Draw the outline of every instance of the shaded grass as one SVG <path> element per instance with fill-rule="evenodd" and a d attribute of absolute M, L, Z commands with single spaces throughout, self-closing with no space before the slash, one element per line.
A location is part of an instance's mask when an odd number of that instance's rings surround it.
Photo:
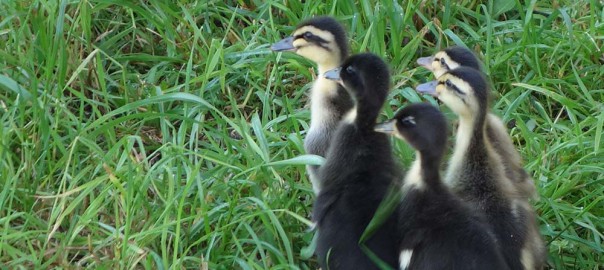
<path fill-rule="evenodd" d="M 510 131 L 536 181 L 541 199 L 535 204 L 551 262 L 556 269 L 597 269 L 602 267 L 604 154 L 602 147 L 604 64 L 604 8 L 599 0 L 557 1 L 556 6 L 540 1 L 410 1 L 401 2 L 371 1 L 354 4 L 338 2 L 289 3 L 252 1 L 138 2 L 106 1 L 36 1 L 0 3 L 0 165 L 0 261 L 9 268 L 114 268 L 307 269 L 316 267 L 314 259 L 301 257 L 300 250 L 309 244 L 313 234 L 307 231 L 313 196 L 302 165 L 316 161 L 311 158 L 294 159 L 286 164 L 274 163 L 304 154 L 302 141 L 309 124 L 306 93 L 314 72 L 309 62 L 291 54 L 272 54 L 267 45 L 290 33 L 296 23 L 315 14 L 333 14 L 349 28 L 352 52 L 371 51 L 383 56 L 391 64 L 394 88 L 383 118 L 390 116 L 401 106 L 423 100 L 411 87 L 430 78 L 428 72 L 415 67 L 415 59 L 448 45 L 464 44 L 478 52 L 494 85 L 494 109 L 511 127 Z M 396 149 L 404 163 L 413 158 L 411 150 L 397 142 Z M 501 2 L 513 3 L 513 8 L 499 13 Z"/>

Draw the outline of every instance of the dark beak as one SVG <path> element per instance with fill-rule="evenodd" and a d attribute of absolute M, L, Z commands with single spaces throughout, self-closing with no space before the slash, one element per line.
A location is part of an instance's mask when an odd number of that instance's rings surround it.
<path fill-rule="evenodd" d="M 434 96 L 438 96 L 436 90 L 437 84 L 438 86 L 438 81 L 436 80 L 421 84 L 416 87 L 416 91 L 420 93 L 427 94 Z"/>
<path fill-rule="evenodd" d="M 340 75 L 341 67 L 340 67 L 329 70 L 323 74 L 324 78 L 338 82 L 338 83 L 342 84 L 342 79 L 341 81 Z"/>
<path fill-rule="evenodd" d="M 271 46 L 271 50 L 278 52 L 285 51 L 295 51 L 296 49 L 293 44 L 294 38 L 292 37 L 287 37 L 275 43 Z"/>
<path fill-rule="evenodd" d="M 393 134 L 395 130 L 395 120 L 388 120 L 388 121 L 378 124 L 374 127 L 374 131 L 389 134 Z"/>
<path fill-rule="evenodd" d="M 434 57 L 432 56 L 428 56 L 430 57 L 424 57 L 418 58 L 416 62 L 421 66 L 431 71 L 433 71 L 432 64 L 433 60 L 434 62 Z"/>

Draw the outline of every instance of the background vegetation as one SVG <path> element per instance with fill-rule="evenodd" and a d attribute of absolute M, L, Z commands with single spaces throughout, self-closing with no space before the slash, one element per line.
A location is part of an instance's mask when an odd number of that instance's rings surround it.
<path fill-rule="evenodd" d="M 601 0 L 428 1 L 306 1 L 189 1 L 131 0 L 37 1 L 0 1 L 0 247 L 0 263 L 10 269 L 84 268 L 99 269 L 314 269 L 317 263 L 304 252 L 314 234 L 307 229 L 313 195 L 302 164 L 315 161 L 312 157 L 295 158 L 304 154 L 302 143 L 309 121 L 307 94 L 314 72 L 312 64 L 296 55 L 270 53 L 268 45 L 289 34 L 298 22 L 317 14 L 333 14 L 349 29 L 352 52 L 371 51 L 383 56 L 391 65 L 394 89 L 382 117 L 388 117 L 405 103 L 423 101 L 411 88 L 432 76 L 414 64 L 416 58 L 453 44 L 465 44 L 479 54 L 494 85 L 494 110 L 503 117 L 535 180 L 541 199 L 534 203 L 554 269 L 602 269 L 604 217 L 604 151 L 602 132 L 604 124 L 604 8 Z M 395 145 L 401 160 L 407 164 L 413 155 L 405 145 Z"/>

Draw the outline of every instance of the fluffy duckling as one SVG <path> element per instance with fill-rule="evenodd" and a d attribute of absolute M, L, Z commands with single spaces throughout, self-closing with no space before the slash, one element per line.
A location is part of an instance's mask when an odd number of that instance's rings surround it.
<path fill-rule="evenodd" d="M 292 35 L 272 45 L 271 50 L 276 51 L 291 51 L 316 63 L 318 67 L 318 75 L 313 84 L 310 95 L 311 124 L 304 141 L 304 146 L 307 153 L 325 157 L 330 141 L 337 126 L 343 115 L 351 109 L 353 105 L 352 100 L 344 88 L 337 83 L 321 76 L 326 71 L 338 67 L 348 55 L 348 49 L 346 33 L 342 26 L 334 19 L 330 17 L 315 17 L 299 24 Z M 306 166 L 315 194 L 320 191 L 321 187 L 316 175 L 319 166 Z"/>
<path fill-rule="evenodd" d="M 467 48 L 459 46 L 452 46 L 438 52 L 433 56 L 417 58 L 417 63 L 432 72 L 435 76 L 437 78 L 441 76 L 446 72 L 461 66 L 471 67 L 480 70 L 481 68 L 480 63 L 476 56 Z"/>
<path fill-rule="evenodd" d="M 322 188 L 317 197 L 313 210 L 313 220 L 316 224 L 318 236 L 316 251 L 321 269 L 378 269 L 378 267 L 362 249 L 359 240 L 390 188 L 394 188 L 401 176 L 393 156 L 389 139 L 385 134 L 374 132 L 375 123 L 389 90 L 390 79 L 388 66 L 378 57 L 369 53 L 355 55 L 346 60 L 341 67 L 326 72 L 324 76 L 329 79 L 340 82 L 349 92 L 357 104 L 341 121 L 335 133 L 326 156 L 326 163 L 319 168 L 319 175 Z M 396 217 L 393 213 L 374 234 L 363 244 L 384 262 L 393 267 L 398 266 Z"/>
<path fill-rule="evenodd" d="M 487 135 L 488 84 L 482 73 L 475 69 L 467 67 L 459 67 L 443 74 L 437 81 L 424 84 L 417 87 L 417 91 L 433 94 L 459 116 L 459 126 L 457 131 L 455 148 L 447 170 L 446 180 L 456 194 L 485 214 L 487 221 L 500 244 L 507 263 L 511 269 L 541 269 L 544 264 L 545 254 L 544 246 L 539 234 L 534 212 L 526 200 L 513 199 L 517 196 L 512 182 L 506 178 L 501 158 L 495 151 Z"/>
<path fill-rule="evenodd" d="M 488 113 L 487 120 L 487 135 L 496 153 L 500 155 L 501 159 L 507 178 L 511 180 L 518 191 L 518 195 L 527 198 L 537 198 L 537 192 L 533 180 L 523 167 L 523 162 L 510 137 L 508 131 L 500 118 L 492 113 Z M 481 71 L 481 66 L 479 61 L 472 51 L 464 47 L 458 46 L 452 46 L 436 53 L 434 56 L 418 58 L 417 63 L 420 65 L 433 72 L 436 78 L 448 71 L 463 66 L 470 67 Z"/>
<path fill-rule="evenodd" d="M 405 141 L 416 150 L 416 158 L 403 183 L 403 199 L 400 205 L 399 220 L 399 230 L 402 234 L 401 251 L 399 257 L 400 269 L 508 269 L 494 237 L 481 218 L 473 214 L 470 208 L 450 192 L 441 180 L 439 170 L 441 160 L 447 146 L 447 126 L 445 118 L 437 108 L 425 103 L 416 103 L 408 106 L 397 113 L 394 119 L 379 125 L 374 130 L 391 134 Z"/>

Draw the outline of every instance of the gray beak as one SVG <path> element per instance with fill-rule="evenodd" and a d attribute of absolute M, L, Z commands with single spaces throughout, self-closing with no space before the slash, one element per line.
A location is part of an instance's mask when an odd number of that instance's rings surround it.
<path fill-rule="evenodd" d="M 418 58 L 416 62 L 421 66 L 431 71 L 433 71 L 432 64 L 433 60 L 434 62 L 434 57 L 432 56 L 428 56 L 430 57 L 424 57 Z"/>
<path fill-rule="evenodd" d="M 341 67 L 340 67 L 329 70 L 323 74 L 324 78 L 338 82 L 338 83 L 342 84 L 342 79 L 341 81 L 340 75 Z"/>
<path fill-rule="evenodd" d="M 374 127 L 374 131 L 389 134 L 393 134 L 395 131 L 395 120 L 388 120 L 388 121 L 378 124 Z"/>
<path fill-rule="evenodd" d="M 292 37 L 287 37 L 275 43 L 271 46 L 271 50 L 278 52 L 285 51 L 295 51 L 296 49 L 293 44 L 294 38 Z"/>
<path fill-rule="evenodd" d="M 438 96 L 436 90 L 437 84 L 438 86 L 438 81 L 436 80 L 421 84 L 416 87 L 416 91 L 420 93 L 427 94 L 434 96 Z"/>

